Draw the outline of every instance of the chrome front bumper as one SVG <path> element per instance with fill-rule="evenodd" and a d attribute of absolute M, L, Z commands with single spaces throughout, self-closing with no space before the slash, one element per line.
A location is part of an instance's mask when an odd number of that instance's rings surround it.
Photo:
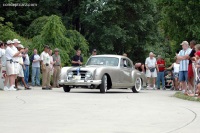
<path fill-rule="evenodd" d="M 100 85 L 101 84 L 101 80 L 86 80 L 88 81 L 82 80 L 69 80 L 71 81 L 65 80 L 59 80 L 58 84 L 59 82 L 59 85 L 63 86 L 62 85 L 78 86 L 85 86 L 96 85 Z"/>

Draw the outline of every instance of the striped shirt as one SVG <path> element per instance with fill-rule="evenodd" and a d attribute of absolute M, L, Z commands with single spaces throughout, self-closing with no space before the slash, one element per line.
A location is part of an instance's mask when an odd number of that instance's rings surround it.
<path fill-rule="evenodd" d="M 180 62 L 180 66 L 179 71 L 188 71 L 188 68 L 189 60 L 181 60 Z M 181 56 L 189 55 L 191 53 L 192 49 L 190 48 L 186 49 L 188 50 L 181 50 L 178 55 Z"/>

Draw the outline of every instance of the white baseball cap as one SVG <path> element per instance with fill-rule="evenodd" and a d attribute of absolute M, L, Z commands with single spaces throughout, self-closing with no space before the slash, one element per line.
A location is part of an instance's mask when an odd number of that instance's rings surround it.
<path fill-rule="evenodd" d="M 183 41 L 180 45 L 185 45 L 189 46 L 189 43 L 187 41 Z"/>
<path fill-rule="evenodd" d="M 25 47 L 21 44 L 20 44 L 16 47 L 21 48 L 23 49 Z"/>
<path fill-rule="evenodd" d="M 8 39 L 7 44 L 10 44 L 15 43 L 13 41 L 9 40 Z"/>
<path fill-rule="evenodd" d="M 21 42 L 17 39 L 13 39 L 13 42 L 15 43 L 19 43 Z"/>

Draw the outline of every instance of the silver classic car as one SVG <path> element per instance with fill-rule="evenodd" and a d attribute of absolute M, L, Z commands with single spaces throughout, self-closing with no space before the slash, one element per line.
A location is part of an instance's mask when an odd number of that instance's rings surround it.
<path fill-rule="evenodd" d="M 82 66 L 76 67 L 62 67 L 59 83 L 60 86 L 62 86 L 65 92 L 69 92 L 73 88 L 80 87 L 94 89 L 99 89 L 101 93 L 105 93 L 110 89 L 114 88 L 123 89 L 131 88 L 133 92 L 137 93 L 141 90 L 143 86 L 147 86 L 146 85 L 147 80 L 145 74 L 140 72 L 137 70 L 135 70 L 132 61 L 128 58 L 124 56 L 116 55 L 97 55 L 95 56 L 91 56 L 88 60 L 85 66 L 81 67 Z"/>

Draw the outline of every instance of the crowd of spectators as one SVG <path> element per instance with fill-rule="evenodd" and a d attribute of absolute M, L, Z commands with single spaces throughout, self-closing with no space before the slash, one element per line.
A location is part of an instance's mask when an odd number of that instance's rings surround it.
<path fill-rule="evenodd" d="M 4 83 L 4 88 L 2 88 L 6 91 L 14 91 L 19 90 L 18 85 L 21 78 L 22 86 L 24 86 L 26 90 L 30 90 L 31 89 L 29 83 L 29 72 L 30 66 L 32 71 L 31 74 L 32 87 L 41 85 L 41 79 L 40 75 L 42 72 L 42 89 L 45 90 L 50 90 L 53 88 L 51 87 L 57 88 L 59 87 L 58 82 L 61 69 L 61 59 L 59 54 L 59 50 L 58 48 L 54 49 L 54 53 L 52 56 L 52 51 L 49 46 L 46 45 L 43 52 L 39 55 L 37 51 L 37 49 L 34 49 L 33 53 L 34 54 L 29 57 L 28 52 L 28 48 L 25 48 L 18 39 L 12 39 L 14 40 L 9 40 L 5 43 L 1 42 L 0 47 L 0 72 L 1 70 L 5 72 L 7 72 L 3 74 L 5 80 Z M 50 84 L 50 83 L 52 79 L 52 84 Z"/>
<path fill-rule="evenodd" d="M 164 59 L 159 54 L 156 58 L 156 55 L 152 52 L 149 53 L 149 57 L 146 58 L 145 63 L 146 64 L 138 63 L 135 64 L 135 68 L 139 70 L 140 71 L 145 73 L 148 81 L 148 85 L 147 88 L 152 89 L 161 89 L 161 85 L 162 83 L 162 88 L 163 90 L 167 89 L 167 86 L 173 86 L 169 89 L 175 90 L 179 90 L 183 92 L 185 94 L 191 96 L 196 94 L 200 94 L 200 80 L 196 81 L 196 79 L 199 79 L 200 73 L 199 75 L 200 63 L 200 58 L 199 60 L 200 54 L 200 44 L 196 44 L 196 41 L 192 40 L 191 42 L 190 40 L 190 45 L 187 41 L 183 41 L 180 45 L 182 46 L 182 50 L 176 53 L 175 58 L 174 56 L 175 62 L 168 67 L 166 67 L 166 63 Z M 150 85 L 150 79 L 152 79 L 152 83 Z"/>

